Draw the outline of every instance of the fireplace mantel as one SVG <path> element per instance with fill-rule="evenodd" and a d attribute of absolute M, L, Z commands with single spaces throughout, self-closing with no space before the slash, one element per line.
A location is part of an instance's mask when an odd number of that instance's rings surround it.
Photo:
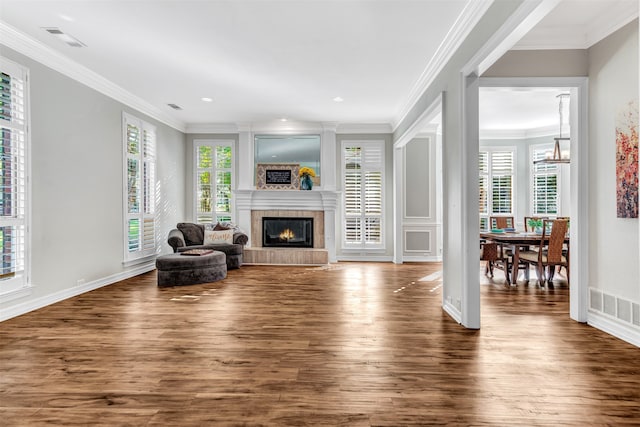
<path fill-rule="evenodd" d="M 251 211 L 256 210 L 307 211 L 324 211 L 324 230 L 325 242 L 324 246 L 328 252 L 330 262 L 336 262 L 336 215 L 337 205 L 340 193 L 336 191 L 314 190 L 309 191 L 289 190 L 235 190 L 235 196 L 238 225 L 247 231 L 251 231 Z M 254 247 L 250 237 L 247 247 Z M 255 247 L 260 247 L 260 242 L 255 242 Z"/>

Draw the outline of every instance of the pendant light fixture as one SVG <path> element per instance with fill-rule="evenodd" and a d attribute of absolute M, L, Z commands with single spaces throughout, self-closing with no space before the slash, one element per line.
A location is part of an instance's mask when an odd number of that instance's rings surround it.
<path fill-rule="evenodd" d="M 554 149 L 553 153 L 549 152 L 549 155 L 542 159 L 534 161 L 534 164 L 563 164 L 570 163 L 569 151 L 562 152 L 560 146 L 560 141 L 570 141 L 570 137 L 562 137 L 563 115 L 563 98 L 570 97 L 570 93 L 563 93 L 556 96 L 559 100 L 559 136 L 554 138 Z"/>

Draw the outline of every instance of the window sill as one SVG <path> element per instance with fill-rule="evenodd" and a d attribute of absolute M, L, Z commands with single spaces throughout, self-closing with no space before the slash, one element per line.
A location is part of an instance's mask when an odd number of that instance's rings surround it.
<path fill-rule="evenodd" d="M 386 252 L 386 248 L 373 248 L 361 247 L 357 248 L 353 247 L 342 247 L 342 252 L 347 253 L 364 253 L 362 252 L 369 253 L 384 253 Z"/>
<path fill-rule="evenodd" d="M 13 290 L 8 291 L 0 294 L 0 303 L 3 303 L 28 296 L 32 293 L 33 287 L 32 285 L 28 285 L 21 288 Z"/>

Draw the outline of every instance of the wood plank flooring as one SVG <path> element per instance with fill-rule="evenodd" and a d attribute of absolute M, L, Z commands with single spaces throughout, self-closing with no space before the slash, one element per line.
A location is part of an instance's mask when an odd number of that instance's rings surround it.
<path fill-rule="evenodd" d="M 506 286 L 498 279 L 483 281 L 481 331 L 465 330 L 441 310 L 440 264 L 340 263 L 325 267 L 246 266 L 230 271 L 226 280 L 210 284 L 158 289 L 154 271 L 0 323 L 0 425 L 129 426 L 287 426 L 518 425 L 535 426 L 640 425 L 640 349 L 588 326 L 571 321 L 568 316 L 568 288 L 560 284 L 551 290 L 531 285 Z"/>

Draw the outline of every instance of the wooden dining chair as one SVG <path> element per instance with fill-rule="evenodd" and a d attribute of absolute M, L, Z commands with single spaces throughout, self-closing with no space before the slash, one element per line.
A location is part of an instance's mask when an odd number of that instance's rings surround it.
<path fill-rule="evenodd" d="M 493 278 L 493 269 L 495 264 L 498 260 L 498 247 L 497 243 L 491 241 L 483 240 L 483 238 L 480 242 L 480 260 L 486 262 L 485 269 L 485 274 Z"/>
<path fill-rule="evenodd" d="M 552 285 L 553 271 L 550 270 L 558 266 L 565 266 L 567 273 L 567 281 L 569 282 L 569 261 L 568 253 L 564 256 L 563 251 L 565 238 L 568 226 L 568 221 L 564 219 L 557 220 L 544 220 L 540 242 L 536 247 L 531 250 L 520 252 L 520 260 L 535 265 L 538 279 L 538 283 L 542 286 L 547 280 L 549 285 Z M 548 281 L 545 275 L 545 266 L 549 269 Z"/>
<path fill-rule="evenodd" d="M 495 267 L 504 271 L 505 278 L 507 285 L 511 284 L 510 276 L 511 272 L 511 265 L 509 261 L 510 260 L 509 256 L 504 253 L 501 245 L 493 241 L 481 239 L 480 244 L 480 260 L 486 262 L 485 269 L 485 274 L 493 279 L 494 275 L 493 272 Z"/>
<path fill-rule="evenodd" d="M 510 281 L 508 275 L 510 276 L 514 250 L 513 246 L 499 244 L 498 249 L 500 261 L 495 265 L 499 268 L 505 270 L 505 276 L 507 276 L 507 283 L 510 284 Z M 491 229 L 506 229 L 508 228 L 515 229 L 515 222 L 513 216 L 489 216 L 489 224 Z M 517 278 L 512 278 L 514 282 L 518 279 Z"/>
<path fill-rule="evenodd" d="M 490 228 L 492 229 L 496 229 L 515 228 L 514 216 L 492 216 L 489 218 Z"/>
<path fill-rule="evenodd" d="M 565 219 L 568 221 L 567 226 L 567 232 L 569 231 L 570 223 L 570 217 L 566 216 L 559 216 L 555 218 L 558 219 Z M 563 255 L 568 258 L 568 246 L 563 249 Z M 557 271 L 559 275 L 563 266 L 561 266 L 561 265 L 557 267 Z M 566 266 L 565 269 L 566 271 Z"/>

